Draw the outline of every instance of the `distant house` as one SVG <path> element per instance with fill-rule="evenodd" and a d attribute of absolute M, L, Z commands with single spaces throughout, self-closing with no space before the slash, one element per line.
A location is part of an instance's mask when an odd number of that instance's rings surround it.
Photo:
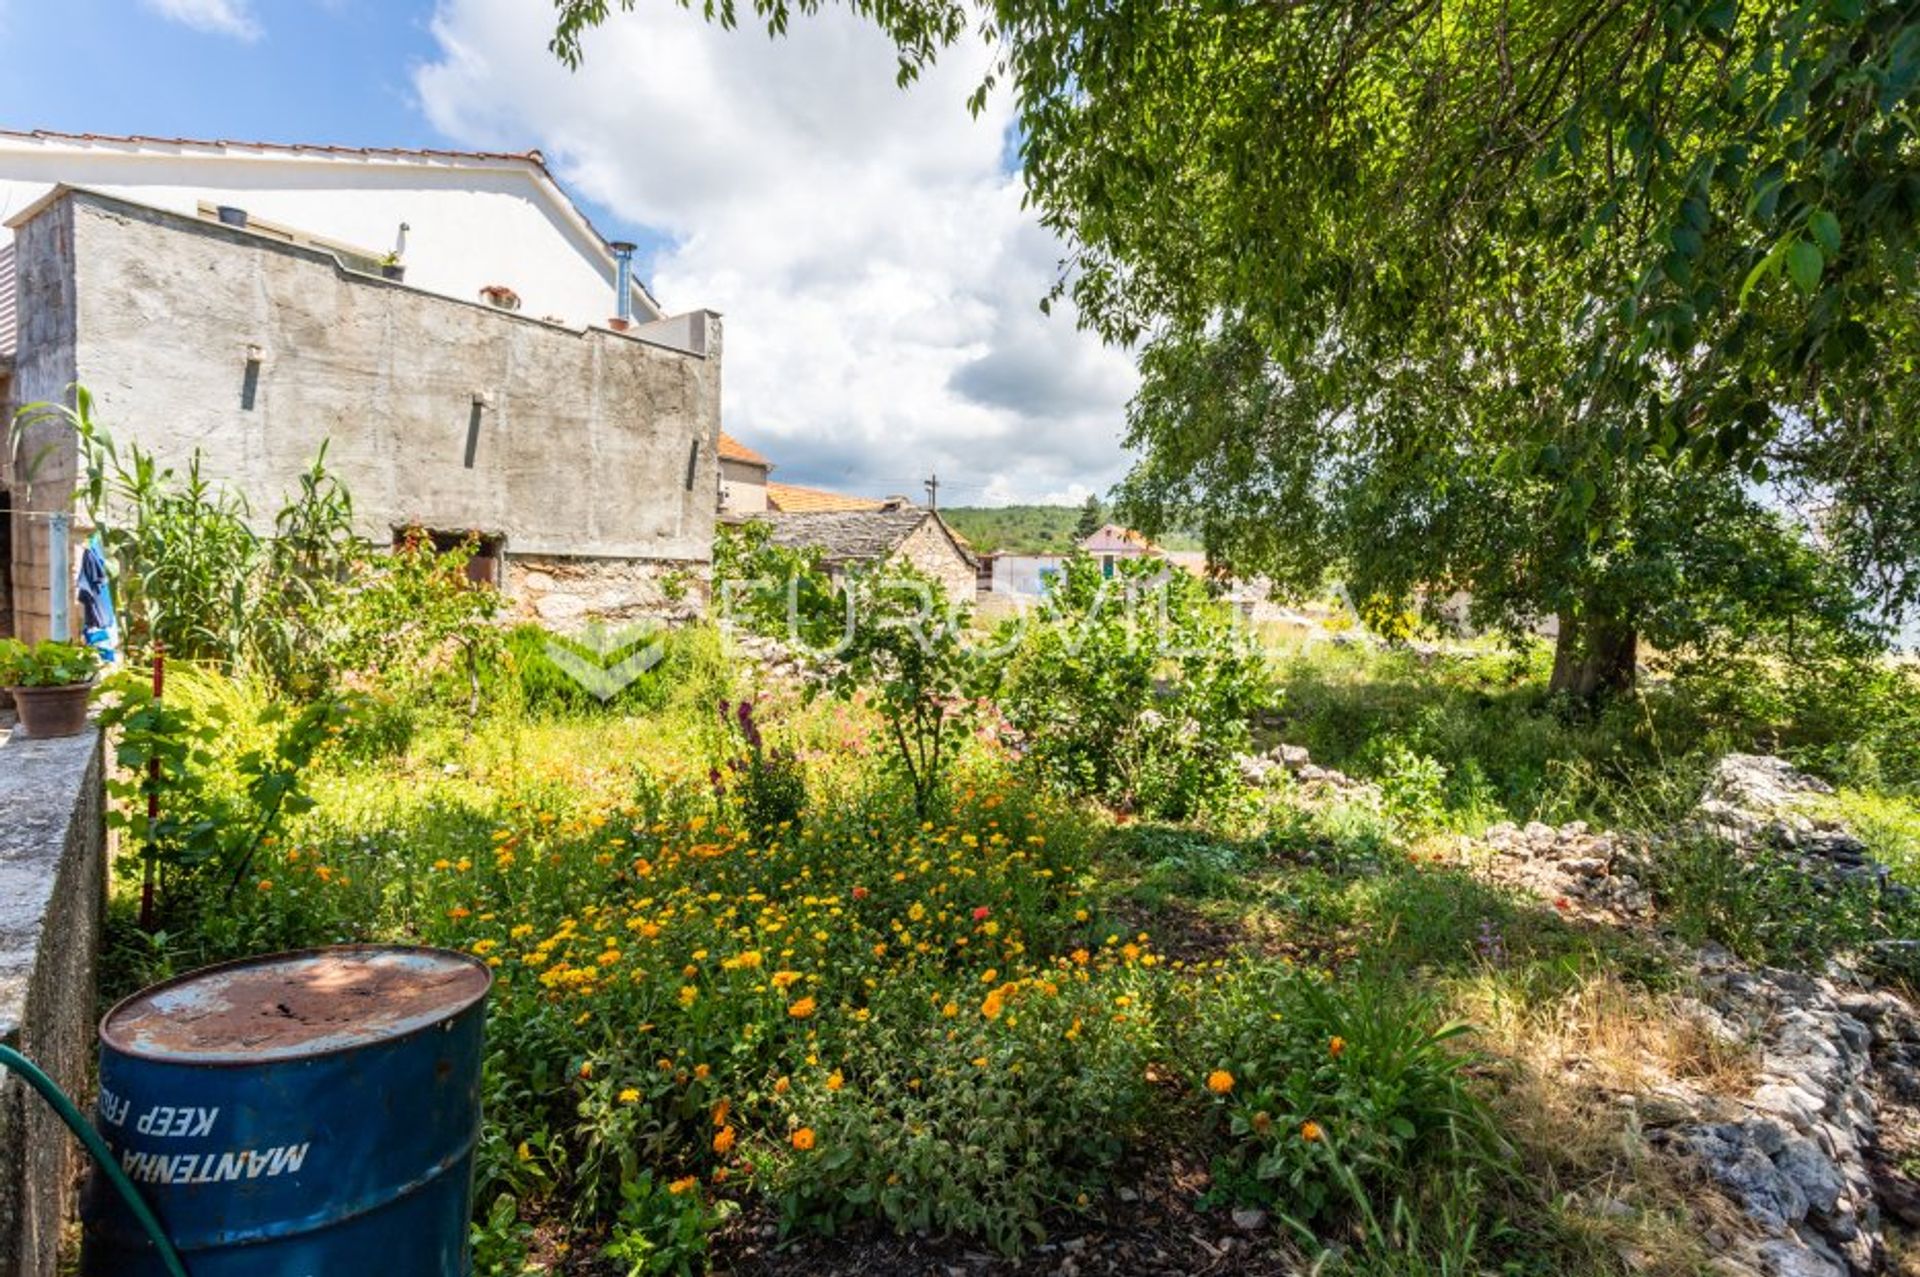
<path fill-rule="evenodd" d="M 881 508 L 814 512 L 770 512 L 759 517 L 770 526 L 772 543 L 792 549 L 818 548 L 828 569 L 837 575 L 851 568 L 903 562 L 941 582 L 952 602 L 972 602 L 976 589 L 977 562 L 969 546 L 933 510 L 904 504 L 890 504 Z"/>
<path fill-rule="evenodd" d="M 720 323 L 710 311 L 667 316 L 631 274 L 631 247 L 603 239 L 553 179 L 541 156 L 0 132 L 0 415 L 25 402 L 65 399 L 74 381 L 90 387 L 103 425 L 177 471 L 198 454 L 204 476 L 244 496 L 260 532 L 271 533 L 273 513 L 324 442 L 329 467 L 352 492 L 357 533 L 378 542 L 419 527 L 438 541 L 478 536 L 481 560 L 520 608 L 551 622 L 676 610 L 680 583 L 704 577 L 711 558 L 720 410 Z M 38 638 L 73 610 L 49 551 L 61 535 L 50 514 L 70 509 L 79 464 L 71 432 L 37 425 L 0 481 L 0 548 L 14 571 L 0 582 L 0 629 Z"/>
<path fill-rule="evenodd" d="M 1139 532 L 1114 524 L 1105 524 L 1079 543 L 1079 548 L 1100 563 L 1104 576 L 1112 577 L 1117 560 L 1163 556 L 1160 548 Z"/>
<path fill-rule="evenodd" d="M 769 509 L 769 476 L 773 465 L 762 454 L 723 431 L 719 435 L 720 486 L 719 511 L 722 515 L 750 515 Z"/>

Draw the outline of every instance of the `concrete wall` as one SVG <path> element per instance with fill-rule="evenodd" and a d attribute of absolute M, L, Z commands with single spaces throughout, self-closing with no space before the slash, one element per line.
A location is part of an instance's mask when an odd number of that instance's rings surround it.
<path fill-rule="evenodd" d="M 244 207 L 252 217 L 328 239 L 376 257 L 399 251 L 406 267 L 408 282 L 453 297 L 474 301 L 485 285 L 508 285 L 523 297 L 526 314 L 554 315 L 575 326 L 602 322 L 616 313 L 614 261 L 605 245 L 532 161 L 516 157 L 376 156 L 212 148 L 0 136 L 0 223 L 12 219 L 58 184 L 90 187 L 194 217 L 201 205 Z M 650 300 L 636 300 L 637 321 L 657 319 Z"/>
<path fill-rule="evenodd" d="M 720 471 L 720 510 L 727 514 L 749 514 L 765 512 L 769 508 L 767 487 L 768 469 L 765 465 L 727 459 L 722 459 Z"/>
<path fill-rule="evenodd" d="M 104 905 L 105 853 L 100 740 L 91 729 L 79 736 L 41 742 L 15 737 L 0 743 L 0 907 L 0 1039 L 35 1061 L 71 1096 L 85 1097 L 94 1050 L 95 966 Z M 11 1073 L 0 1073 L 0 1277 L 53 1277 L 61 1225 L 69 1210 L 79 1147 L 47 1106 Z"/>
<path fill-rule="evenodd" d="M 1062 556 L 1052 555 L 1048 556 L 1002 554 L 992 557 L 992 593 L 1036 599 L 1045 596 L 1049 590 L 1051 581 L 1063 574 L 1065 560 Z"/>
<path fill-rule="evenodd" d="M 896 549 L 888 561 L 905 561 L 943 583 L 950 602 L 971 604 L 977 592 L 977 571 L 973 563 L 961 553 L 934 518 L 924 520 Z"/>
<path fill-rule="evenodd" d="M 714 525 L 720 390 L 719 322 L 710 321 L 705 358 L 602 330 L 580 332 L 345 271 L 326 255 L 86 193 L 72 193 L 23 225 L 17 242 L 22 290 L 21 393 L 58 398 L 75 379 L 92 390 L 101 424 L 181 471 L 198 449 L 204 474 L 244 493 L 262 532 L 319 448 L 354 498 L 357 532 L 383 543 L 399 524 L 503 536 L 507 554 L 630 559 L 701 566 L 708 562 Z M 50 508 L 72 490 L 70 448 L 50 463 L 65 481 L 36 484 L 38 504 Z"/>

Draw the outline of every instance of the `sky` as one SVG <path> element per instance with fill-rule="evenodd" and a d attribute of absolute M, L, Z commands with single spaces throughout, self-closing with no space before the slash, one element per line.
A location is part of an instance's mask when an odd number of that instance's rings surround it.
<path fill-rule="evenodd" d="M 1075 503 L 1117 481 L 1128 464 L 1119 442 L 1136 377 L 1131 357 L 1076 329 L 1069 309 L 1039 312 L 1064 248 L 1022 205 L 1019 175 L 1009 169 L 1011 107 L 1002 95 L 976 120 L 964 105 L 985 68 L 985 50 L 963 46 L 909 91 L 896 88 L 893 50 L 876 32 L 839 11 L 796 22 L 781 41 L 749 28 L 725 33 L 666 0 L 647 0 L 588 38 L 586 66 L 570 73 L 547 52 L 552 10 L 546 0 L 0 0 L 0 49 L 9 54 L 0 84 L 0 127 L 275 141 L 540 151 L 604 233 L 640 243 L 643 275 L 669 312 L 709 306 L 725 315 L 724 426 L 774 459 L 777 479 L 874 495 L 922 495 L 922 480 L 937 472 L 942 504 Z"/>

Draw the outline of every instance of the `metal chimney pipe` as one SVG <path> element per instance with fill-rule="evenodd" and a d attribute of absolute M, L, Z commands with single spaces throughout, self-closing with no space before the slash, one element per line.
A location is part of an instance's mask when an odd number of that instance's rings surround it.
<path fill-rule="evenodd" d="M 632 316 L 631 290 L 632 286 L 632 258 L 636 245 L 629 242 L 614 242 L 609 245 L 616 257 L 617 277 L 616 281 L 617 299 L 616 318 L 623 322 L 630 321 Z"/>

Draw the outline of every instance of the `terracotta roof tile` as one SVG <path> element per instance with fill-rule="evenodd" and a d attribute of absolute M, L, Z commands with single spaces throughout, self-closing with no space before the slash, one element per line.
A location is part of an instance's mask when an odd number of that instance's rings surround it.
<path fill-rule="evenodd" d="M 719 436 L 718 454 L 721 459 L 766 466 L 772 465 L 765 456 L 722 430 Z"/>
<path fill-rule="evenodd" d="M 824 490 L 777 482 L 768 482 L 767 493 L 770 508 L 777 512 L 794 513 L 820 513 L 883 510 L 888 503 L 875 499 L 847 495 Z"/>

